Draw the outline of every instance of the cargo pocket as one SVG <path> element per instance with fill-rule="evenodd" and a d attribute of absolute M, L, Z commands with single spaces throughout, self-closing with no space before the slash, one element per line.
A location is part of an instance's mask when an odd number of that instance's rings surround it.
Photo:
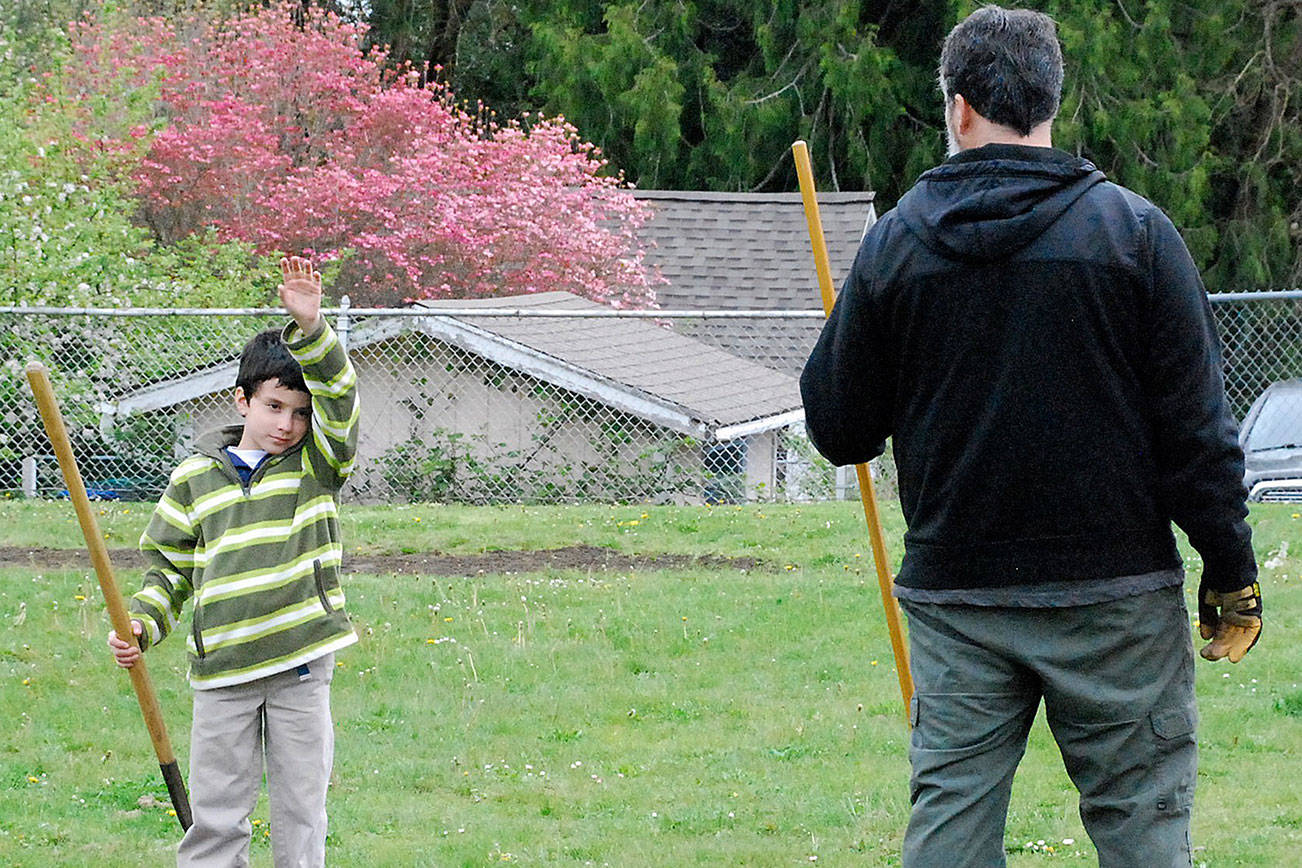
<path fill-rule="evenodd" d="M 1154 778 L 1156 789 L 1154 808 L 1161 814 L 1177 814 L 1191 811 L 1196 770 L 1196 737 L 1197 713 L 1191 706 L 1180 706 L 1154 710 L 1149 716 L 1156 743 Z"/>
<path fill-rule="evenodd" d="M 320 560 L 314 560 L 314 579 L 317 592 L 320 601 L 326 613 L 333 613 L 334 609 L 329 600 L 325 584 L 324 573 Z"/>
<path fill-rule="evenodd" d="M 1196 727 L 1196 716 L 1193 709 L 1182 707 L 1151 712 L 1150 719 L 1154 733 L 1161 739 L 1169 741 L 1191 736 Z"/>

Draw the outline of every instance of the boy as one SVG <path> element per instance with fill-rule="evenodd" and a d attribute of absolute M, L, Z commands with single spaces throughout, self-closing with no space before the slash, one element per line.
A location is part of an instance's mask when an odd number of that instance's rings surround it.
<path fill-rule="evenodd" d="M 149 563 L 143 588 L 129 600 L 140 648 L 110 633 L 108 642 L 119 666 L 127 668 L 175 627 L 186 599 L 195 598 L 188 648 L 194 702 L 190 757 L 193 822 L 178 849 L 178 866 L 247 866 L 251 829 L 249 817 L 257 799 L 264 759 L 269 790 L 273 857 L 277 866 L 322 866 L 325 860 L 326 790 L 333 760 L 333 730 L 328 700 L 334 652 L 355 642 L 338 579 L 341 555 L 336 496 L 354 465 L 358 412 L 355 373 L 339 340 L 320 314 L 321 278 L 305 258 L 282 259 L 281 301 L 295 321 L 282 331 L 264 331 L 248 342 L 242 354 L 233 402 L 245 421 L 200 437 L 194 453 L 175 469 L 139 545 Z"/>

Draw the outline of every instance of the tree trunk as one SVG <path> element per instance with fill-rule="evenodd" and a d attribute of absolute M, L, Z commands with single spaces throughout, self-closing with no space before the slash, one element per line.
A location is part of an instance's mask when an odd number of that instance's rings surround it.
<path fill-rule="evenodd" d="M 427 49 L 421 84 L 437 79 L 449 81 L 455 65 L 458 38 L 463 21 L 474 0 L 435 0 L 431 4 Z"/>

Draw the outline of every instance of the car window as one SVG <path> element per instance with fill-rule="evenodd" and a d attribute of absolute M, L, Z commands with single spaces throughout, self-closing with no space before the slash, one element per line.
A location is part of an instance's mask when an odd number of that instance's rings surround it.
<path fill-rule="evenodd" d="M 1302 446 L 1302 392 L 1281 392 L 1268 396 L 1250 430 L 1245 445 L 1246 451 L 1252 452 L 1289 447 Z"/>

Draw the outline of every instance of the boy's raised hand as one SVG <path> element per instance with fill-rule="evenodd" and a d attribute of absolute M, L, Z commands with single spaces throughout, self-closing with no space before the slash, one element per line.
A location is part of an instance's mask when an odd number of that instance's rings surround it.
<path fill-rule="evenodd" d="M 309 260 L 298 256 L 281 259 L 282 282 L 278 289 L 280 298 L 286 309 L 304 334 L 310 334 L 319 326 L 321 317 L 320 312 L 322 292 L 322 276 L 314 270 Z"/>

